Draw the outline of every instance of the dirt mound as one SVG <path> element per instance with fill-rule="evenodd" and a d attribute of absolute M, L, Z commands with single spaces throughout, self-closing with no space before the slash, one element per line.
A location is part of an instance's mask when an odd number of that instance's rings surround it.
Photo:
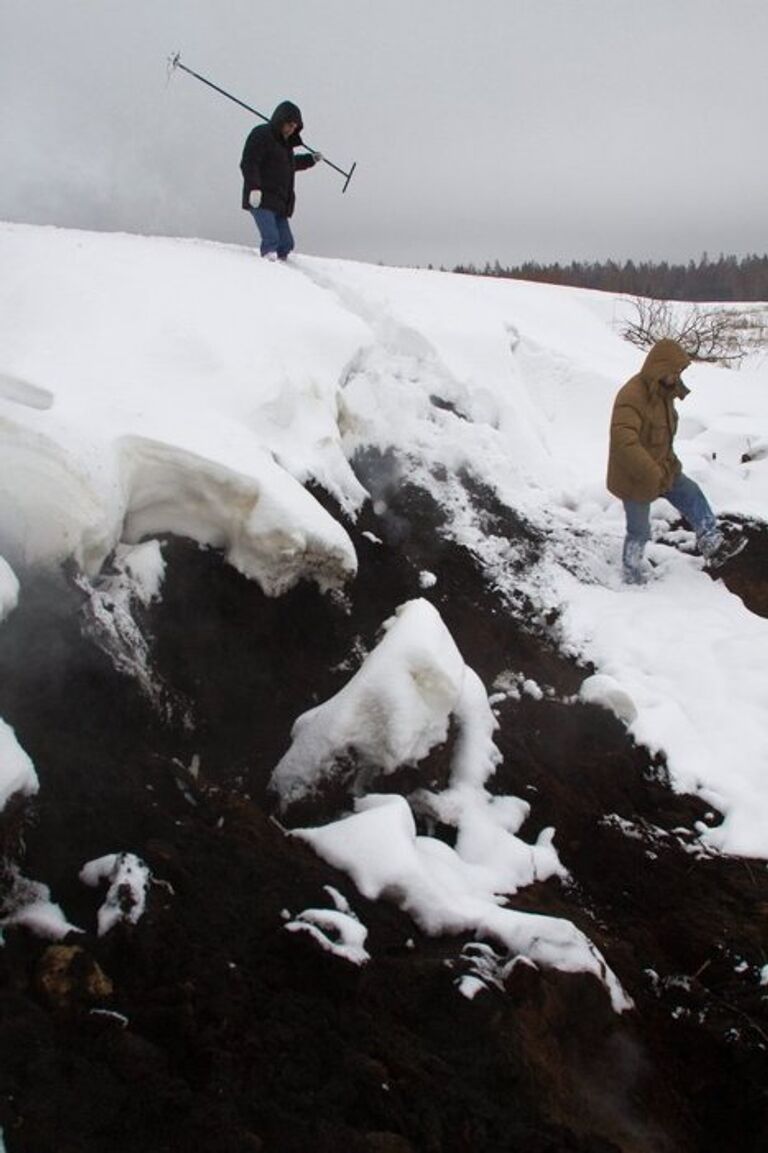
<path fill-rule="evenodd" d="M 66 997 L 49 993 L 50 943 L 10 928 L 0 953 L 0 1121 L 9 1153 L 180 1153 L 193 1149 L 232 1153 L 502 1153 L 718 1153 L 738 1136 L 739 1153 L 758 1153 L 768 1146 L 768 1013 L 757 975 L 768 959 L 768 878 L 764 865 L 706 854 L 689 830 L 715 818 L 698 800 L 671 792 L 663 765 L 633 745 L 611 713 L 569 699 L 589 671 L 565 660 L 522 603 L 511 610 L 486 583 L 475 559 L 444 533 L 444 513 L 424 492 L 403 485 L 387 492 L 387 520 L 367 511 L 352 531 L 360 562 L 360 576 L 344 594 L 324 596 L 308 585 L 271 600 L 208 550 L 179 539 L 165 542 L 167 570 L 162 602 L 139 615 L 164 695 L 159 708 L 83 632 L 88 599 L 70 575 L 26 578 L 19 606 L 0 630 L 0 711 L 36 764 L 42 790 L 23 818 L 16 811 L 5 841 L 28 877 L 44 882 L 71 921 L 87 931 L 65 941 Z M 392 905 L 368 902 L 274 820 L 266 785 L 298 715 L 340 689 L 397 604 L 422 594 L 434 601 L 464 656 L 487 685 L 510 669 L 549 689 L 538 699 L 523 692 L 500 701 L 498 743 L 505 759 L 490 788 L 524 797 L 532 806 L 525 837 L 551 824 L 570 879 L 533 886 L 514 897 L 514 907 L 568 917 L 594 940 L 635 1001 L 635 1011 L 617 1016 L 594 978 L 515 966 L 469 1001 L 458 992 L 457 979 L 476 965 L 464 939 L 429 939 Z M 97 936 L 97 911 L 105 896 L 78 879 L 83 863 L 122 850 L 137 854 L 152 872 L 144 918 Z M 359 968 L 325 952 L 306 934 L 285 932 L 286 917 L 330 902 L 326 885 L 341 891 L 369 930 L 370 963 Z M 756 611 L 765 611 L 765 536 L 752 525 L 750 547 L 722 577 Z M 541 547 L 536 532 L 470 485 L 478 517 L 515 537 L 523 558 Z M 342 792 L 291 818 L 332 816 L 346 803 Z M 448 760 L 443 748 L 422 769 L 439 777 Z M 427 568 L 441 577 L 426 594 L 418 577 Z M 381 787 L 410 788 L 403 778 Z"/>

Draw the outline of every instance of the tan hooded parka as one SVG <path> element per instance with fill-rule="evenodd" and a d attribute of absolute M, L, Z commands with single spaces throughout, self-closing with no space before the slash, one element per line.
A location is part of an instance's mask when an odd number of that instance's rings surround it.
<path fill-rule="evenodd" d="M 690 357 L 676 341 L 663 338 L 651 348 L 640 371 L 621 388 L 615 399 L 611 420 L 607 486 L 612 494 L 623 500 L 652 501 L 670 488 L 681 471 L 681 465 L 672 448 L 678 421 L 674 401 L 685 397 L 689 391 L 679 378 L 680 373 L 690 364 Z M 677 376 L 677 382 L 670 386 L 661 383 L 662 377 Z"/>

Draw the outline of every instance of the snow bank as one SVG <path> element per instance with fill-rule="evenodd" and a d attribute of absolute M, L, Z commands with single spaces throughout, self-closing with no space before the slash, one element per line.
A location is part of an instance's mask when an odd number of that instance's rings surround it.
<path fill-rule="evenodd" d="M 355 574 L 355 554 L 345 530 L 302 487 L 309 479 L 323 485 L 351 513 L 366 497 L 343 454 L 337 420 L 337 393 L 348 363 L 370 336 L 364 326 L 306 280 L 287 269 L 266 269 L 249 250 L 189 242 L 0 225 L 0 343 L 3 380 L 26 383 L 28 391 L 0 387 L 0 550 L 16 565 L 54 564 L 71 555 L 92 576 L 118 541 L 135 542 L 145 533 L 182 532 L 201 542 L 223 548 L 232 563 L 274 595 L 306 576 L 326 589 Z M 29 406 L 29 389 L 47 390 L 52 399 L 48 410 Z"/>
<path fill-rule="evenodd" d="M 168 531 L 222 549 L 230 563 L 246 576 L 256 579 L 268 595 L 279 595 L 303 577 L 312 577 L 323 589 L 339 586 L 356 573 L 356 554 L 346 532 L 305 489 L 262 451 L 253 451 L 249 475 L 237 474 L 212 461 L 161 445 L 135 441 L 124 444 L 123 472 L 125 491 L 122 538 L 130 542 Z"/>
<path fill-rule="evenodd" d="M 586 678 L 582 683 L 579 690 L 579 698 L 586 703 L 596 704 L 609 710 L 618 718 L 628 724 L 632 724 L 637 718 L 637 709 L 630 695 L 619 683 L 615 678 L 604 674 L 595 674 Z"/>

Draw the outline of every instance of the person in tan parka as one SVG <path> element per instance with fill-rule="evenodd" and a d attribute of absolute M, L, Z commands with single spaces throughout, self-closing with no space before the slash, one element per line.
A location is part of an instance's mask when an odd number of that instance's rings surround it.
<path fill-rule="evenodd" d="M 642 584 L 648 578 L 643 558 L 646 543 L 650 538 L 650 503 L 662 496 L 675 507 L 695 531 L 699 549 L 710 567 L 717 567 L 743 547 L 743 539 L 728 541 L 718 527 L 716 518 L 701 488 L 684 473 L 673 448 L 678 422 L 675 400 L 683 400 L 690 390 L 682 382 L 682 373 L 690 363 L 690 358 L 678 342 L 663 338 L 651 348 L 640 371 L 621 388 L 615 399 L 611 420 L 607 486 L 610 492 L 623 501 L 626 518 L 626 533 L 623 550 L 623 578 L 627 583 Z"/>

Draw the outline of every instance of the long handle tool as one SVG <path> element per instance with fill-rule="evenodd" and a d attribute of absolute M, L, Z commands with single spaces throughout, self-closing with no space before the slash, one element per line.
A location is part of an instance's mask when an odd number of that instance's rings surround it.
<path fill-rule="evenodd" d="M 168 58 L 168 71 L 169 77 L 175 69 L 179 68 L 214 90 L 258 117 L 262 120 L 269 121 L 268 117 L 217 85 L 191 69 L 181 62 L 179 51 Z M 348 173 L 322 154 L 322 162 L 326 164 L 346 178 L 341 192 L 346 191 L 356 167 L 356 162 L 353 163 Z M 318 151 L 305 143 L 306 148 L 310 151 Z"/>

